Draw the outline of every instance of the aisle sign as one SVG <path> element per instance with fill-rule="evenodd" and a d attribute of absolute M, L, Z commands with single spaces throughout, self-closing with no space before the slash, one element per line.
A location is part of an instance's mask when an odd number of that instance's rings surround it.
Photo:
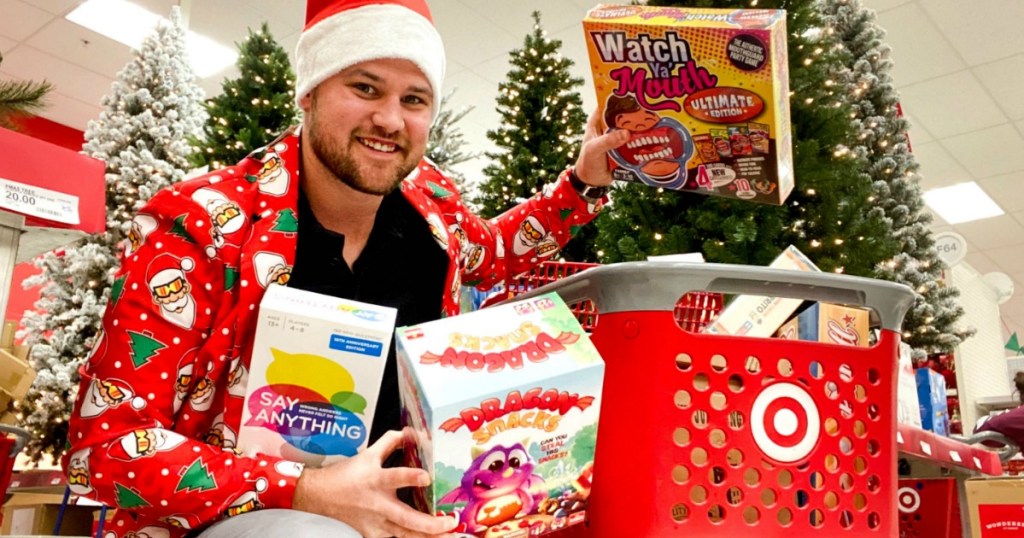
<path fill-rule="evenodd" d="M 79 197 L 35 186 L 13 181 L 0 177 L 0 208 L 47 220 L 75 225 L 80 224 L 79 211 Z"/>
<path fill-rule="evenodd" d="M 939 257 L 948 267 L 952 267 L 963 261 L 967 250 L 967 242 L 961 235 L 954 232 L 942 232 L 934 236 L 935 246 Z"/>

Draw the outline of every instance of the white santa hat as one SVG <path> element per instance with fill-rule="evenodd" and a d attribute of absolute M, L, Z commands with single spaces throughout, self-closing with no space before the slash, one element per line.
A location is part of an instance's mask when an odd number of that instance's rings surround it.
<path fill-rule="evenodd" d="M 147 273 L 147 281 L 151 287 L 155 287 L 171 283 L 177 278 L 181 278 L 185 281 L 185 271 L 191 271 L 194 267 L 194 261 L 190 258 L 179 259 L 169 254 L 165 253 L 158 256 L 150 263 Z"/>
<path fill-rule="evenodd" d="M 371 60 L 388 58 L 405 59 L 414 63 L 426 76 L 434 92 L 433 111 L 435 118 L 438 112 L 446 61 L 442 40 L 433 23 L 429 9 L 424 0 L 307 0 L 306 24 L 296 48 L 296 101 L 300 100 L 322 82 L 352 65 Z"/>

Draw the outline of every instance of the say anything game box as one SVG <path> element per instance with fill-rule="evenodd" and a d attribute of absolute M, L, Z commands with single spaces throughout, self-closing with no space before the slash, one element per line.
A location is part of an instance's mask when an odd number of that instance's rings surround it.
<path fill-rule="evenodd" d="M 600 113 L 606 130 L 627 129 L 632 139 L 611 153 L 616 180 L 639 181 L 651 186 L 781 205 L 794 187 L 790 126 L 785 14 L 783 10 L 732 10 L 637 6 L 601 5 L 591 10 L 583 22 Z"/>
<path fill-rule="evenodd" d="M 359 449 L 366 446 L 396 319 L 396 309 L 346 300 L 273 284 L 269 287 L 261 303 L 247 384 L 242 423 L 238 439 L 238 447 L 247 454 L 258 452 L 317 466 L 355 455 Z"/>
<path fill-rule="evenodd" d="M 584 521 L 589 494 L 604 368 L 603 361 L 572 313 L 556 294 L 546 295 L 398 330 L 396 341 L 408 465 L 426 469 L 433 477 L 432 485 L 417 491 L 417 503 L 423 511 L 458 515 L 458 532 L 489 538 L 537 537 Z"/>

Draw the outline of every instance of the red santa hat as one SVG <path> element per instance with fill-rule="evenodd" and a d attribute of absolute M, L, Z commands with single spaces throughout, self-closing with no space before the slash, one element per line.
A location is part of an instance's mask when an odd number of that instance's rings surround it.
<path fill-rule="evenodd" d="M 165 253 L 156 257 L 150 264 L 147 271 L 147 282 L 152 287 L 168 284 L 178 278 L 185 279 L 185 271 L 191 271 L 194 267 L 194 261 L 188 257 L 181 259 L 169 254 Z"/>
<path fill-rule="evenodd" d="M 442 40 L 434 25 L 425 0 L 307 0 L 306 24 L 296 48 L 296 100 L 301 99 L 323 81 L 351 66 L 365 61 L 388 58 L 406 59 L 417 65 L 427 78 L 434 92 L 433 109 L 436 118 L 446 61 Z"/>

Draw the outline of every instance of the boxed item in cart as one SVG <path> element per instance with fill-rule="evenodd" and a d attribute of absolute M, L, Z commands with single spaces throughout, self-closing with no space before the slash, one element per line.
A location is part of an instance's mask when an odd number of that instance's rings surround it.
<path fill-rule="evenodd" d="M 422 511 L 458 515 L 458 531 L 486 538 L 538 537 L 584 521 L 588 502 L 605 364 L 575 317 L 557 294 L 547 294 L 454 317 L 399 329 L 395 336 L 406 443 L 404 452 L 407 464 L 427 470 L 433 478 L 430 486 L 416 490 L 416 504 Z"/>
<path fill-rule="evenodd" d="M 353 455 L 366 446 L 395 324 L 396 310 L 272 284 L 261 301 L 249 372 L 240 367 L 233 367 L 228 391 L 246 395 L 237 445 L 245 454 L 263 453 L 315 466 L 327 464 Z"/>
<path fill-rule="evenodd" d="M 946 436 L 949 435 L 949 422 L 946 392 L 946 385 L 944 377 L 930 368 L 917 368 L 916 374 L 922 429 Z"/>
<path fill-rule="evenodd" d="M 583 23 L 598 103 L 598 112 L 606 130 L 623 129 L 630 131 L 630 141 L 610 153 L 615 179 L 637 181 L 651 186 L 781 205 L 794 187 L 790 126 L 786 20 L 784 10 L 683 8 L 630 5 L 599 5 L 589 11 Z"/>
<path fill-rule="evenodd" d="M 793 339 L 859 347 L 869 346 L 868 334 L 869 312 L 864 309 L 824 303 L 813 303 L 798 315 L 781 326 L 775 335 L 780 338 Z"/>
<path fill-rule="evenodd" d="M 1024 478 L 1014 477 L 1003 477 L 999 478 L 973 478 L 966 480 L 965 486 L 971 529 L 971 538 L 1000 538 L 1024 535 Z"/>
<path fill-rule="evenodd" d="M 713 322 L 704 329 L 705 333 L 766 337 L 772 336 L 803 302 L 799 299 L 746 295 L 736 297 L 727 305 Z M 770 268 L 809 271 L 819 271 L 817 267 L 795 247 L 790 246 L 779 255 L 769 266 Z"/>

